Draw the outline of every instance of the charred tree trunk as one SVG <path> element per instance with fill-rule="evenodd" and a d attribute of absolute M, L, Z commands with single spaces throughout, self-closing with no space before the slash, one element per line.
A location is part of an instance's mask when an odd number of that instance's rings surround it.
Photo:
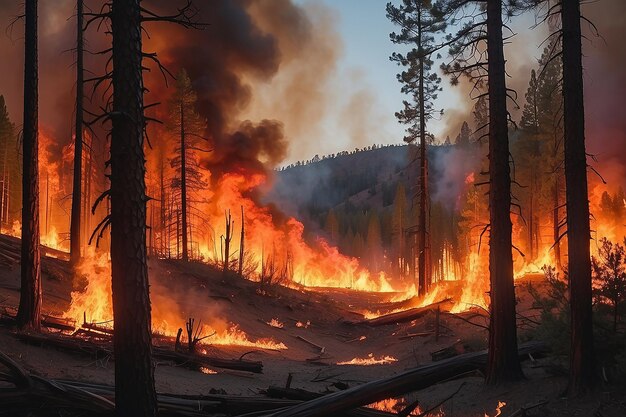
<path fill-rule="evenodd" d="M 561 5 L 563 64 L 564 133 L 566 197 L 568 246 L 568 272 L 570 285 L 571 329 L 570 376 L 568 390 L 569 395 L 580 395 L 591 389 L 594 384 L 594 357 L 592 323 L 592 295 L 590 249 L 590 233 L 586 154 L 585 147 L 582 60 L 580 21 L 581 17 L 579 0 L 562 0 Z"/>
<path fill-rule="evenodd" d="M 489 169 L 490 183 L 489 198 L 490 220 L 490 248 L 489 259 L 490 281 L 490 311 L 489 350 L 486 380 L 490 385 L 523 377 L 517 351 L 517 337 L 512 252 L 512 225 L 510 217 L 511 198 L 510 189 L 510 174 L 505 72 L 505 65 L 502 32 L 502 0 L 494 0 L 487 3 L 487 27 L 489 117 Z"/>
<path fill-rule="evenodd" d="M 77 38 L 76 61 L 77 76 L 76 89 L 76 105 L 74 155 L 73 185 L 70 230 L 70 261 L 75 266 L 81 257 L 81 205 L 82 163 L 83 127 L 83 100 L 84 96 L 83 87 L 84 83 L 83 76 L 83 0 L 77 0 Z"/>
<path fill-rule="evenodd" d="M 429 257 L 427 251 L 429 250 L 427 230 L 427 203 L 428 199 L 427 180 L 426 141 L 426 129 L 424 71 L 424 59 L 422 47 L 422 26 L 421 7 L 418 7 L 418 43 L 420 50 L 419 71 L 419 92 L 420 134 L 420 179 L 419 188 L 420 198 L 419 202 L 418 237 L 418 295 L 425 295 L 428 289 L 430 282 L 431 269 L 428 261 Z"/>
<path fill-rule="evenodd" d="M 244 210 L 242 205 L 241 207 L 241 231 L 240 242 L 239 257 L 238 274 L 241 278 L 243 276 L 244 250 L 245 229 L 244 214 Z"/>
<path fill-rule="evenodd" d="M 187 196 L 186 173 L 186 145 L 185 136 L 184 99 L 181 97 L 180 108 L 180 121 L 181 125 L 180 134 L 180 143 L 181 165 L 180 171 L 181 181 L 181 209 L 182 231 L 182 257 L 183 261 L 189 261 L 188 248 L 188 235 L 187 212 Z"/>
<path fill-rule="evenodd" d="M 151 324 L 148 273 L 146 261 L 146 219 L 145 162 L 143 146 L 144 115 L 143 98 L 141 23 L 140 0 L 113 0 L 110 14 L 113 43 L 113 110 L 112 114 L 110 191 L 111 199 L 111 257 L 114 322 L 115 388 L 116 409 L 119 416 L 156 416 L 157 407 L 154 380 L 154 370 L 151 358 Z"/>
<path fill-rule="evenodd" d="M 23 148 L 23 170 L 21 252 L 21 280 L 20 301 L 17 316 L 17 323 L 19 327 L 40 330 L 40 319 L 42 296 L 40 261 L 39 196 L 38 149 L 38 62 L 37 39 L 37 0 L 25 0 L 25 60 L 24 83 Z"/>
<path fill-rule="evenodd" d="M 231 215 L 229 210 L 227 215 L 225 212 L 225 225 L 224 248 L 224 252 L 223 271 L 225 274 L 229 271 L 230 257 L 230 244 L 232 240 L 233 231 Z"/>

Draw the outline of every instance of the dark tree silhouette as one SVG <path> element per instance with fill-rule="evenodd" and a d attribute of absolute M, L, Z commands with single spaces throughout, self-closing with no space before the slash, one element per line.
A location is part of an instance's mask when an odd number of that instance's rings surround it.
<path fill-rule="evenodd" d="M 489 233 L 490 308 L 489 349 L 486 380 L 490 385 L 522 378 L 522 373 L 517 351 L 517 333 L 512 253 L 511 192 L 511 179 L 509 157 L 508 122 L 510 118 L 507 108 L 508 91 L 506 85 L 505 60 L 503 46 L 503 5 L 501 0 L 484 2 L 464 0 L 451 0 L 446 3 L 446 11 L 454 15 L 463 13 L 466 21 L 456 36 L 450 40 L 452 62 L 441 66 L 452 78 L 454 85 L 463 74 L 475 82 L 474 89 L 479 90 L 487 84 L 487 93 L 478 97 L 487 97 L 489 114 L 488 126 L 489 154 L 489 210 L 490 216 Z"/>
<path fill-rule="evenodd" d="M 111 83 L 113 92 L 100 115 L 88 113 L 95 117 L 89 124 L 108 120 L 112 122 L 110 153 L 110 188 L 98 197 L 92 211 L 107 197 L 110 201 L 110 212 L 96 227 L 90 238 L 99 237 L 110 227 L 111 232 L 110 249 L 111 253 L 112 291 L 114 321 L 115 395 L 117 414 L 124 417 L 155 416 L 157 412 L 157 404 L 154 380 L 154 369 L 151 357 L 151 323 L 146 240 L 146 204 L 144 140 L 146 136 L 146 124 L 149 119 L 144 113 L 143 59 L 154 62 L 165 75 L 170 74 L 161 64 L 155 53 L 142 52 L 142 23 L 164 21 L 180 24 L 185 27 L 198 27 L 204 25 L 191 22 L 198 12 L 189 1 L 173 15 L 161 16 L 141 6 L 141 0 L 113 0 L 103 8 L 101 13 L 86 13 L 85 29 L 93 22 L 109 20 L 112 38 L 111 59 L 114 68 L 105 74 L 88 80 L 94 82 L 94 89 L 107 81 Z"/>
<path fill-rule="evenodd" d="M 584 125 L 583 78 L 580 16 L 580 0 L 561 0 L 563 83 L 563 105 L 566 197 L 568 248 L 568 268 L 570 284 L 571 330 L 570 374 L 568 392 L 572 396 L 577 396 L 594 388 L 594 358 L 592 316 L 592 286 L 591 273 L 589 208 Z"/>
<path fill-rule="evenodd" d="M 39 209 L 38 154 L 38 62 L 37 39 L 37 0 L 25 0 L 25 44 L 24 99 L 23 133 L 22 144 L 23 149 L 22 212 L 21 255 L 21 280 L 20 301 L 17 316 L 17 323 L 19 327 L 40 330 L 40 319 L 42 296 L 40 261 Z"/>
<path fill-rule="evenodd" d="M 140 0 L 113 0 L 110 12 L 112 39 L 113 71 L 112 75 L 113 93 L 112 111 L 110 117 L 112 122 L 110 159 L 111 243 L 112 289 L 113 296 L 116 409 L 121 416 L 156 416 L 157 406 L 154 382 L 154 369 L 151 358 L 151 325 L 148 272 L 146 261 L 146 208 L 144 152 L 144 116 L 142 62 L 141 13 Z"/>
<path fill-rule="evenodd" d="M 180 201 L 180 234 L 182 246 L 182 260 L 189 261 L 189 239 L 191 232 L 188 220 L 190 212 L 190 198 L 195 191 L 206 188 L 207 184 L 202 179 L 197 152 L 209 150 L 199 148 L 198 143 L 202 138 L 201 133 L 206 129 L 206 123 L 197 112 L 195 108 L 197 98 L 187 72 L 183 69 L 177 74 L 176 85 L 176 90 L 170 102 L 168 128 L 180 137 L 176 149 L 175 147 L 176 156 L 169 161 L 178 174 L 172 181 L 172 187 L 180 192 L 177 196 Z"/>
<path fill-rule="evenodd" d="M 82 165 L 83 129 L 84 124 L 83 119 L 84 84 L 83 61 L 84 46 L 83 33 L 83 6 L 84 8 L 83 0 L 77 0 L 77 32 L 76 55 L 76 94 L 74 156 L 74 162 L 72 200 L 70 227 L 70 262 L 75 265 L 79 260 L 81 256 L 81 229 Z"/>

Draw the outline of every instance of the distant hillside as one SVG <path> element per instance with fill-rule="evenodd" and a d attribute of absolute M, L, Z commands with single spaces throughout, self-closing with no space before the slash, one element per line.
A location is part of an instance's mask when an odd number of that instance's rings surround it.
<path fill-rule="evenodd" d="M 306 222 L 325 214 L 328 210 L 344 203 L 363 192 L 369 190 L 375 195 L 382 191 L 384 195 L 380 202 L 382 206 L 391 204 L 395 193 L 395 187 L 389 189 L 389 180 L 398 176 L 399 172 L 405 172 L 410 164 L 409 145 L 374 147 L 352 152 L 343 152 L 323 158 L 316 157 L 309 161 L 292 165 L 277 172 L 275 184 L 267 199 L 280 205 L 282 209 Z"/>
<path fill-rule="evenodd" d="M 404 232 L 416 225 L 418 192 L 417 185 L 419 170 L 418 147 L 401 145 L 397 146 L 374 147 L 352 152 L 345 152 L 292 165 L 277 171 L 273 188 L 266 198 L 268 203 L 274 204 L 283 211 L 303 222 L 308 237 L 323 236 L 345 254 L 360 258 L 363 264 L 372 270 L 393 270 L 391 259 L 402 257 Z M 442 260 L 445 250 L 456 251 L 458 246 L 457 237 L 461 211 L 470 182 L 470 174 L 479 171 L 482 152 L 477 144 L 465 144 L 430 146 L 428 150 L 431 239 L 433 262 Z"/>

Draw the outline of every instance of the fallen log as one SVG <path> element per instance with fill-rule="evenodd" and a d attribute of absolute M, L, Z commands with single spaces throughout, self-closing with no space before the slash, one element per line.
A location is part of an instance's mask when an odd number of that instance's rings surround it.
<path fill-rule="evenodd" d="M 192 354 L 174 351 L 158 347 L 153 347 L 153 357 L 160 359 L 171 360 L 180 365 L 188 366 L 193 368 L 206 367 L 215 367 L 255 373 L 262 373 L 263 365 L 261 361 L 254 361 L 239 359 L 226 359 L 196 354 Z"/>
<path fill-rule="evenodd" d="M 425 388 L 463 373 L 484 367 L 487 362 L 487 350 L 463 355 L 415 368 L 390 377 L 373 381 L 342 391 L 326 395 L 274 413 L 263 415 L 269 417 L 319 417 L 333 415 L 351 409 L 385 399 L 398 396 Z M 523 357 L 533 353 L 538 353 L 546 351 L 546 345 L 541 342 L 530 342 L 520 346 L 517 353 Z"/>
<path fill-rule="evenodd" d="M 425 315 L 438 306 L 442 304 L 451 302 L 452 298 L 448 298 L 429 305 L 383 315 L 375 318 L 363 320 L 352 324 L 360 324 L 373 327 L 409 322 Z"/>
<path fill-rule="evenodd" d="M 258 373 L 262 372 L 263 364 L 259 361 L 255 361 L 231 359 L 226 359 L 201 355 L 193 355 L 169 350 L 155 346 L 153 349 L 153 357 L 159 359 L 170 360 L 180 365 L 186 365 L 192 368 L 197 369 L 201 367 L 213 367 Z M 18 339 L 22 341 L 30 344 L 50 346 L 67 351 L 82 353 L 97 357 L 112 356 L 112 344 L 109 340 L 99 343 L 74 337 L 61 335 L 52 335 L 25 333 L 14 333 Z"/>
<path fill-rule="evenodd" d="M 114 332 L 112 328 L 99 325 L 95 323 L 83 322 L 84 323 L 80 326 L 84 329 L 92 331 L 98 333 L 100 333 L 111 336 L 115 333 Z"/>
<path fill-rule="evenodd" d="M 42 319 L 41 323 L 43 327 L 52 328 L 59 330 L 66 331 L 73 331 L 75 328 L 73 320 L 69 319 L 61 318 L 48 315 L 42 315 Z M 6 325 L 14 325 L 17 311 L 11 308 L 5 308 L 0 309 L 0 322 Z"/>
<path fill-rule="evenodd" d="M 324 394 L 313 392 L 298 388 L 279 387 L 275 386 L 271 386 L 263 393 L 271 398 L 280 398 L 305 401 L 310 400 L 321 397 Z"/>

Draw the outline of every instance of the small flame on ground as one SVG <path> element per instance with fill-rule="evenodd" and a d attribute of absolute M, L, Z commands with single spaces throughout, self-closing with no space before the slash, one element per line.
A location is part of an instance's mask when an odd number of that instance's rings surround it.
<path fill-rule="evenodd" d="M 367 358 L 354 358 L 349 361 L 338 362 L 337 365 L 356 365 L 360 366 L 377 365 L 388 364 L 392 363 L 397 362 L 396 358 L 389 356 L 382 356 L 379 358 L 374 357 L 374 356 L 371 352 Z"/>
<path fill-rule="evenodd" d="M 278 320 L 279 319 L 273 318 L 268 322 L 266 323 L 272 327 L 279 328 L 283 328 L 284 326 L 285 325 Z"/>
<path fill-rule="evenodd" d="M 200 370 L 202 373 L 211 375 L 216 374 L 218 374 L 218 372 L 212 369 L 204 367 L 201 367 Z"/>
<path fill-rule="evenodd" d="M 311 324 L 312 323 L 308 320 L 304 323 L 300 321 L 296 322 L 295 326 L 299 328 L 308 328 Z"/>
<path fill-rule="evenodd" d="M 501 415 L 502 413 L 502 408 L 506 406 L 506 402 L 500 401 L 499 401 L 495 412 L 496 412 L 493 417 L 497 417 Z M 491 417 L 486 413 L 485 412 L 484 417 Z"/>

